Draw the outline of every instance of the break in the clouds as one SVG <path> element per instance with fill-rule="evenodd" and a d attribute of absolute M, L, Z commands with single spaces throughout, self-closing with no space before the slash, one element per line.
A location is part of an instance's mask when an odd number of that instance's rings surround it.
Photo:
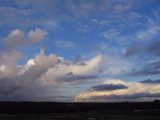
<path fill-rule="evenodd" d="M 159 90 L 160 64 L 160 42 L 159 37 L 160 39 L 160 13 L 160 4 L 159 0 L 142 0 L 140 1 L 130 0 L 67 0 L 0 0 L 0 85 L 0 100 L 10 100 L 61 101 L 121 101 L 125 100 L 130 101 L 136 101 L 151 100 L 159 98 Z M 111 81 L 107 79 L 117 79 Z"/>

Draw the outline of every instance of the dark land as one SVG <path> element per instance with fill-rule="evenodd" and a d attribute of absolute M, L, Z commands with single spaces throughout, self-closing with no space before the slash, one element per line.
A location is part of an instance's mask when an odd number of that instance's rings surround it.
<path fill-rule="evenodd" d="M 111 103 L 74 103 L 54 102 L 0 102 L 0 120 L 160 120 L 160 101 L 158 100 L 153 101 L 155 102 L 131 102 Z"/>

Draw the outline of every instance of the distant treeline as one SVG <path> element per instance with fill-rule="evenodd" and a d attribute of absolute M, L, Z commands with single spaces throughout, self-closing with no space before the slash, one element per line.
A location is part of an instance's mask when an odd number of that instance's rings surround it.
<path fill-rule="evenodd" d="M 125 111 L 142 110 L 160 110 L 160 103 L 157 99 L 157 101 L 151 102 L 130 102 L 112 103 L 73 103 L 55 102 L 0 102 L 0 113 L 10 113 L 14 114 L 29 113 L 62 113 L 77 112 L 81 112 L 97 110 L 104 110 L 109 111 L 114 110 L 112 111 L 120 110 Z"/>

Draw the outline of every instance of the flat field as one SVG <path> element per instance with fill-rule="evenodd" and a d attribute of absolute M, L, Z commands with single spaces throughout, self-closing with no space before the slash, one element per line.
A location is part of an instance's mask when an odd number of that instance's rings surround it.
<path fill-rule="evenodd" d="M 150 111 L 147 113 L 143 113 L 142 111 L 132 112 L 126 112 L 120 111 L 116 112 L 110 111 L 111 112 L 101 111 L 92 111 L 88 112 L 84 112 L 68 113 L 60 113 L 38 114 L 0 114 L 0 120 L 160 120 L 160 114 L 155 114 L 154 111 Z"/>

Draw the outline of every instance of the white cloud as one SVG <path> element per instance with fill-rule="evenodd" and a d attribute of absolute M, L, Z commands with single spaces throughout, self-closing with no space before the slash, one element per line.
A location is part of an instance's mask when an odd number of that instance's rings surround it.
<path fill-rule="evenodd" d="M 120 84 L 128 87 L 124 89 L 117 89 L 101 91 L 95 90 L 91 91 L 89 90 L 83 92 L 77 96 L 75 97 L 75 101 L 96 101 L 109 102 L 118 101 L 116 102 L 125 101 L 144 101 L 153 100 L 160 96 L 160 84 L 148 84 L 137 82 L 125 82 L 121 80 L 107 80 L 100 85 L 110 84 L 113 85 L 118 85 Z"/>

